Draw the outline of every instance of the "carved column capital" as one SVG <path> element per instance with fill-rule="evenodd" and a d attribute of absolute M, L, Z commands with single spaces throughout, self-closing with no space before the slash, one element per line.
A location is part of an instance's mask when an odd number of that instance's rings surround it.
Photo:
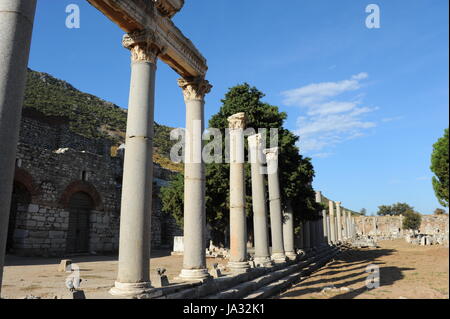
<path fill-rule="evenodd" d="M 189 78 L 191 79 L 180 78 L 178 81 L 178 85 L 182 88 L 184 97 L 186 101 L 193 100 L 203 100 L 206 94 L 210 92 L 213 86 L 206 80 L 202 77 L 198 77 L 196 78 Z"/>
<path fill-rule="evenodd" d="M 229 127 L 231 129 L 245 129 L 246 123 L 246 117 L 244 112 L 240 113 L 238 113 L 228 117 Z"/>
<path fill-rule="evenodd" d="M 279 148 L 277 147 L 273 148 L 266 149 L 263 151 L 266 156 L 266 161 L 269 162 L 276 161 L 278 160 Z"/>
<path fill-rule="evenodd" d="M 336 201 L 335 203 L 337 207 L 338 206 L 341 207 L 339 206 L 343 203 L 341 202 Z"/>
<path fill-rule="evenodd" d="M 165 50 L 159 37 L 153 31 L 149 30 L 141 30 L 124 35 L 122 42 L 123 46 L 131 51 L 131 56 L 132 62 L 149 62 L 156 65 L 157 57 Z"/>
<path fill-rule="evenodd" d="M 248 137 L 248 143 L 251 148 L 258 148 L 262 147 L 262 134 L 255 134 Z"/>

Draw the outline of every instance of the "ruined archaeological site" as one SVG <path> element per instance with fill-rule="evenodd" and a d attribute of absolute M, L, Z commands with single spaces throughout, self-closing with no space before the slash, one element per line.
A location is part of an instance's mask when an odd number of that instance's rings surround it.
<path fill-rule="evenodd" d="M 397 103 L 402 89 L 384 94 L 378 86 L 377 70 L 361 72 L 357 54 L 380 61 L 380 68 L 391 68 L 384 55 L 375 58 L 352 42 L 344 51 L 350 55 L 334 66 L 332 55 L 340 51 L 321 52 L 341 41 L 326 38 L 330 45 L 312 39 L 329 31 L 335 37 L 346 28 L 333 28 L 348 20 L 354 4 L 323 21 L 311 17 L 327 2 L 278 4 L 267 1 L 240 1 L 154 0 L 90 0 L 64 1 L 53 7 L 41 0 L 0 0 L 0 267 L 0 303 L 12 299 L 181 299 L 185 302 L 201 299 L 282 300 L 317 299 L 449 299 L 448 128 L 440 119 L 448 117 L 448 104 L 441 108 L 425 105 L 435 121 L 426 138 L 409 137 L 420 129 L 402 123 L 411 120 L 415 103 L 426 97 L 410 98 L 409 116 L 392 114 L 370 122 L 361 116 L 383 111 L 383 99 L 366 100 L 386 94 Z M 344 37 L 374 37 L 381 45 L 389 42 L 391 21 L 382 14 L 400 9 L 381 0 L 380 5 L 366 4 L 357 8 L 360 30 Z M 292 12 L 278 7 L 298 8 L 310 33 L 302 33 Z M 61 38 L 59 56 L 49 49 L 42 39 Z M 345 68 L 346 80 L 333 82 L 338 68 Z M 396 63 L 409 81 L 428 73 L 411 74 Z M 447 81 L 433 73 L 448 97 Z M 267 26 L 266 15 L 274 16 L 274 26 Z M 437 26 L 444 17 L 431 18 Z M 385 130 L 390 137 L 382 137 L 380 130 Z M 198 313 L 190 304 L 189 313 Z"/>

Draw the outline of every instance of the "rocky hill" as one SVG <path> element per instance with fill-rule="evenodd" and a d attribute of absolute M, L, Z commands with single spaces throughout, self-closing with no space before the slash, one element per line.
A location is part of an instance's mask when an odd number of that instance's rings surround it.
<path fill-rule="evenodd" d="M 106 138 L 112 140 L 118 145 L 124 142 L 126 126 L 127 110 L 97 97 L 80 91 L 67 82 L 55 78 L 47 73 L 37 72 L 30 69 L 28 71 L 24 103 L 24 108 L 34 108 L 47 115 L 56 115 L 68 117 L 70 121 L 70 129 L 76 133 L 91 138 Z M 181 166 L 173 163 L 169 160 L 170 149 L 174 142 L 170 141 L 170 132 L 172 128 L 155 123 L 154 154 L 154 161 L 166 168 L 179 171 Z"/>

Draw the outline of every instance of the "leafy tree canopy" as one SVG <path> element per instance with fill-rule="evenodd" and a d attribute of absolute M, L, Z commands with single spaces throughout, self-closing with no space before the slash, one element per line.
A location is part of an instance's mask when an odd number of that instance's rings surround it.
<path fill-rule="evenodd" d="M 390 215 L 393 216 L 399 215 L 403 215 L 408 211 L 415 209 L 409 205 L 405 203 L 395 203 L 397 204 L 389 205 L 382 205 L 378 207 L 379 209 L 377 213 L 380 216 Z"/>
<path fill-rule="evenodd" d="M 322 210 L 322 205 L 315 203 L 315 192 L 312 187 L 312 181 L 314 177 L 314 171 L 311 159 L 302 157 L 296 144 L 300 138 L 282 126 L 287 117 L 286 113 L 279 111 L 277 107 L 263 102 L 264 94 L 256 88 L 246 83 L 231 88 L 222 101 L 222 106 L 217 114 L 212 117 L 209 122 L 209 127 L 220 129 L 224 139 L 225 129 L 229 126 L 227 117 L 240 112 L 246 112 L 246 128 L 254 128 L 257 132 L 258 128 L 277 128 L 279 137 L 279 173 L 282 202 L 284 207 L 291 202 L 295 218 L 294 223 L 298 227 L 300 219 L 313 219 L 318 218 L 318 211 Z M 229 164 L 212 163 L 206 165 L 206 203 L 207 221 L 218 241 L 222 242 L 225 240 L 224 236 L 229 224 Z M 176 220 L 182 220 L 182 206 L 177 209 L 174 205 L 181 201 L 183 196 L 181 184 L 184 180 L 177 178 L 167 187 L 162 190 L 162 195 L 164 211 L 178 215 Z M 251 179 L 250 163 L 245 163 L 246 183 L 246 209 L 248 217 L 252 216 Z M 249 235 L 251 236 L 252 228 L 252 218 L 248 218 Z M 246 141 L 246 154 L 248 154 L 248 145 Z M 223 142 L 223 155 L 224 153 L 225 143 Z M 267 148 L 270 142 L 267 137 Z M 178 199 L 174 200 L 175 195 Z"/>
<path fill-rule="evenodd" d="M 445 207 L 449 207 L 449 132 L 448 127 L 445 131 L 444 136 L 439 139 L 433 146 L 433 150 L 431 158 L 431 170 L 435 175 L 432 179 L 432 184 L 437 198 L 440 204 Z"/>
<path fill-rule="evenodd" d="M 412 210 L 408 210 L 402 215 L 404 216 L 402 228 L 406 230 L 411 230 L 415 231 L 419 229 L 421 224 L 421 215 L 418 213 Z"/>

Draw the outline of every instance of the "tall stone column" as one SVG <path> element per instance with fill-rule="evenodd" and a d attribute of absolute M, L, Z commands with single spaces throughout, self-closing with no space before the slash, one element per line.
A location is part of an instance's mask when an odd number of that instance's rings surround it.
<path fill-rule="evenodd" d="M 331 235 L 331 225 L 330 218 L 331 220 L 329 213 L 326 218 L 327 226 L 327 236 L 328 244 L 330 245 L 332 244 Z"/>
<path fill-rule="evenodd" d="M 310 222 L 311 221 L 307 220 L 303 222 L 304 230 L 304 247 L 305 251 L 307 251 L 311 249 L 311 239 L 310 230 L 311 232 Z"/>
<path fill-rule="evenodd" d="M 299 244 L 298 247 L 304 252 L 306 251 L 304 241 L 304 221 L 300 221 L 300 231 L 298 235 L 298 240 Z"/>
<path fill-rule="evenodd" d="M 342 208 L 342 234 L 343 240 L 344 240 L 348 238 L 348 225 L 347 210 L 344 208 Z"/>
<path fill-rule="evenodd" d="M 193 281 L 204 280 L 210 277 L 206 264 L 206 220 L 205 197 L 205 169 L 202 157 L 202 136 L 204 129 L 204 113 L 205 95 L 210 92 L 212 86 L 202 77 L 196 78 L 182 78 L 177 81 L 181 89 L 182 87 L 186 108 L 186 123 L 184 185 L 184 249 L 183 268 L 179 277 L 184 280 Z"/>
<path fill-rule="evenodd" d="M 320 227 L 319 228 L 320 244 L 323 244 L 328 241 L 327 240 L 326 229 L 327 227 L 326 222 L 327 224 L 326 216 L 326 212 L 324 209 L 321 213 L 322 217 L 322 223 Z M 316 196 L 315 198 L 316 202 L 322 204 L 322 194 L 320 191 L 316 191 Z"/>
<path fill-rule="evenodd" d="M 326 210 L 322 210 L 322 229 L 323 239 L 322 243 L 324 244 L 328 244 L 328 229 L 327 217 Z"/>
<path fill-rule="evenodd" d="M 362 225 L 361 228 L 362 226 L 361 233 L 363 235 L 365 235 L 365 218 L 363 215 L 361 218 Z"/>
<path fill-rule="evenodd" d="M 17 143 L 19 138 L 20 123 L 26 80 L 28 63 L 36 4 L 36 0 L 0 0 L 0 142 L 2 146 L 0 158 L 0 294 L 2 280 L 4 260 L 6 245 L 14 174 L 14 169 Z"/>
<path fill-rule="evenodd" d="M 243 132 L 245 128 L 245 113 L 238 113 L 228 118 L 230 133 L 230 259 L 228 265 L 233 273 L 242 273 L 247 272 L 250 268 L 247 258 L 247 225 L 245 209 L 245 178 L 244 165 L 245 159 L 244 140 L 244 136 Z"/>
<path fill-rule="evenodd" d="M 281 263 L 286 261 L 286 257 L 284 249 L 283 236 L 283 225 L 281 206 L 280 189 L 278 171 L 278 147 L 267 149 L 263 150 L 266 157 L 268 173 L 269 201 L 269 206 L 271 227 L 272 249 L 272 253 L 271 258 L 277 263 Z"/>
<path fill-rule="evenodd" d="M 337 232 L 337 240 L 340 242 L 344 241 L 343 240 L 342 233 L 342 223 L 341 206 L 341 202 L 336 202 L 336 214 Z"/>
<path fill-rule="evenodd" d="M 346 213 L 346 223 L 347 237 L 349 240 L 352 236 L 351 229 L 351 220 L 352 216 L 350 211 L 347 210 Z"/>
<path fill-rule="evenodd" d="M 330 236 L 332 244 L 336 244 L 337 243 L 336 232 L 336 222 L 334 208 L 334 202 L 330 200 L 329 203 L 329 208 L 330 232 Z"/>
<path fill-rule="evenodd" d="M 294 240 L 294 218 L 291 203 L 288 203 L 286 209 L 284 213 L 283 234 L 284 252 L 285 250 L 286 258 L 287 256 L 290 260 L 294 260 L 298 257 L 297 256 L 295 249 Z"/>
<path fill-rule="evenodd" d="M 376 237 L 377 234 L 377 221 L 376 217 L 372 217 L 373 219 L 373 232 Z"/>
<path fill-rule="evenodd" d="M 273 265 L 270 257 L 268 231 L 266 195 L 264 179 L 264 173 L 262 165 L 263 154 L 262 151 L 263 147 L 261 134 L 256 134 L 248 137 L 248 140 L 251 162 L 252 196 L 254 231 L 255 253 L 254 260 L 256 264 L 265 267 L 269 267 Z"/>
<path fill-rule="evenodd" d="M 149 276 L 150 262 L 151 234 L 152 191 L 153 177 L 153 139 L 155 80 L 157 59 L 160 49 L 157 43 L 157 39 L 152 33 L 142 32 L 137 32 L 123 36 L 123 46 L 131 50 L 131 76 L 126 135 L 126 149 L 125 153 L 121 204 L 120 233 L 118 275 L 115 285 L 109 292 L 114 295 L 128 297 L 151 293 L 152 289 Z"/>

